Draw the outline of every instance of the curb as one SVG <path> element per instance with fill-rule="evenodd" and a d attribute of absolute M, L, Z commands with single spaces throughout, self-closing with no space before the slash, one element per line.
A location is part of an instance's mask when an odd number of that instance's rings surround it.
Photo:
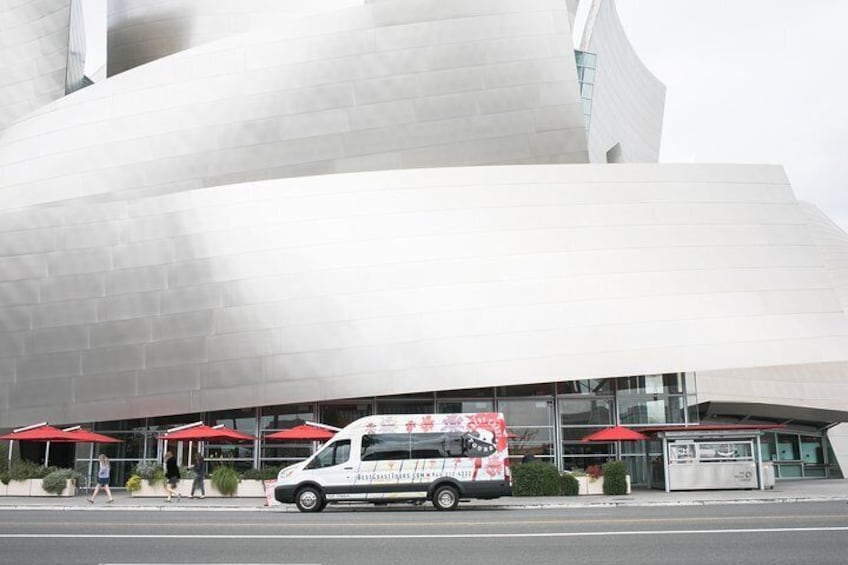
<path fill-rule="evenodd" d="M 848 496 L 809 497 L 793 496 L 765 499 L 705 499 L 662 501 L 646 501 L 618 500 L 591 502 L 545 502 L 476 504 L 472 503 L 463 505 L 464 509 L 484 509 L 489 508 L 502 510 L 517 509 L 540 509 L 545 510 L 579 508 L 655 507 L 775 504 L 837 502 L 848 502 Z M 250 506 L 236 506 L 214 505 L 203 506 L 181 505 L 111 505 L 89 506 L 54 504 L 14 504 L 4 505 L 0 504 L 0 509 L 21 510 L 76 511 L 106 511 L 181 512 L 253 512 L 298 513 L 297 509 L 292 505 L 285 505 L 269 507 L 264 505 Z M 350 504 L 351 509 L 371 509 L 371 504 Z"/>

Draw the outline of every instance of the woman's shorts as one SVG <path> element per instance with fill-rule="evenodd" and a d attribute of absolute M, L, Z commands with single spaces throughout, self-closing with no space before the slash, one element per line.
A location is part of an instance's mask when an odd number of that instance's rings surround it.
<path fill-rule="evenodd" d="M 109 485 L 109 478 L 107 477 L 98 477 L 97 480 L 97 484 L 102 486 L 106 486 Z"/>
<path fill-rule="evenodd" d="M 167 480 L 168 484 L 172 486 L 172 487 L 176 487 L 179 481 L 179 477 L 169 477 Z"/>

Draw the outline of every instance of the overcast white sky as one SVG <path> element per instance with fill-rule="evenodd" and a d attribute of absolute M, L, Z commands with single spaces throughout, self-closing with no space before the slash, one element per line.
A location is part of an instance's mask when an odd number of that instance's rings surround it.
<path fill-rule="evenodd" d="M 662 162 L 725 162 L 782 164 L 799 199 L 812 202 L 848 231 L 848 55 L 848 0 L 615 0 L 630 41 L 647 66 L 668 86 L 661 154 Z"/>

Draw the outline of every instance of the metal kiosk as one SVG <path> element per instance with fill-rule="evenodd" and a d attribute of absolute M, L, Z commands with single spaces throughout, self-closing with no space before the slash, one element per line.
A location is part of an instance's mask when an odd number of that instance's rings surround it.
<path fill-rule="evenodd" d="M 766 486 L 760 447 L 761 430 L 749 430 L 695 431 L 663 431 L 656 434 L 662 441 L 664 457 L 652 467 L 652 488 L 663 488 L 667 492 L 674 490 L 755 489 L 765 490 Z"/>

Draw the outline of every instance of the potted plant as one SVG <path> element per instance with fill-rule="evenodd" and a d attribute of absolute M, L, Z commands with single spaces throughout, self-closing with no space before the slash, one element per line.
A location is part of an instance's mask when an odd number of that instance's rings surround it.
<path fill-rule="evenodd" d="M 59 469 L 48 474 L 42 480 L 42 488 L 45 492 L 59 496 L 75 496 L 78 482 L 82 479 L 82 475 L 78 472 L 72 469 Z"/>
<path fill-rule="evenodd" d="M 211 476 L 211 484 L 222 496 L 234 496 L 238 489 L 239 479 L 239 475 L 237 471 L 231 467 L 225 465 L 221 465 L 214 470 Z"/>

